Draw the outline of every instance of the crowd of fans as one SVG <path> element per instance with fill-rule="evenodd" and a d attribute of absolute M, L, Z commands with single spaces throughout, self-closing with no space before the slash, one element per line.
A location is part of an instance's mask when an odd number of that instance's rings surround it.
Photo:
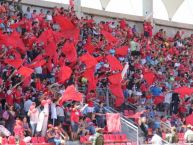
<path fill-rule="evenodd" d="M 102 96 L 107 94 L 100 90 L 109 89 L 109 97 L 113 98 L 113 107 L 121 111 L 131 109 L 130 105 L 137 106 L 135 112 L 143 112 L 137 117 L 128 117 L 135 120 L 138 124 L 144 137 L 144 142 L 151 143 L 162 142 L 161 138 L 164 131 L 166 134 L 166 140 L 171 143 L 178 143 L 178 139 L 177 132 L 186 132 L 184 137 L 187 142 L 193 142 L 193 132 L 191 129 L 191 123 L 187 124 L 186 117 L 192 114 L 193 104 L 191 88 L 193 84 L 192 75 L 192 53 L 193 35 L 185 38 L 182 33 L 178 32 L 173 38 L 167 36 L 167 32 L 161 29 L 154 36 L 152 24 L 145 21 L 143 25 L 144 29 L 144 33 L 139 33 L 135 24 L 132 28 L 127 21 L 123 19 L 96 23 L 92 17 L 85 17 L 77 18 L 72 1 L 68 11 L 63 8 L 55 8 L 46 11 L 42 9 L 38 12 L 29 7 L 23 12 L 21 2 L 22 1 L 14 2 L 2 2 L 0 7 L 0 96 L 1 124 L 6 127 L 12 135 L 18 141 L 28 136 L 42 136 L 47 138 L 48 142 L 52 142 L 57 145 L 64 144 L 68 140 L 77 140 L 81 135 L 96 134 L 96 128 L 105 128 L 106 124 L 105 117 L 104 100 Z M 61 101 L 66 90 L 70 85 L 74 85 L 83 95 L 84 101 L 71 100 Z M 161 126 L 161 122 L 165 122 L 171 130 L 162 130 Z M 186 92 L 174 90 L 178 88 L 190 89 Z M 98 105 L 94 104 L 93 101 L 98 101 Z"/>

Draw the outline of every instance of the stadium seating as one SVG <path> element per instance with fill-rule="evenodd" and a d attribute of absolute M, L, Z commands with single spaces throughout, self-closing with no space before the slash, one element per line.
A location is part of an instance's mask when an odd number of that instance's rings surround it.
<path fill-rule="evenodd" d="M 132 142 L 128 140 L 126 135 L 124 134 L 104 134 L 104 139 L 105 145 L 127 145 L 127 143 L 131 143 Z M 83 144 L 88 144 L 89 142 L 89 137 L 91 136 L 84 136 L 80 137 L 80 142 Z"/>

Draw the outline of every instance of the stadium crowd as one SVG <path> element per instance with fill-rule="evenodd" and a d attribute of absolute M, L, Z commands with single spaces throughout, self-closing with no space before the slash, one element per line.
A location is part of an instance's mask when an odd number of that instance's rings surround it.
<path fill-rule="evenodd" d="M 193 110 L 192 89 L 193 82 L 192 77 L 192 53 L 193 35 L 184 39 L 182 32 L 177 32 L 173 38 L 167 36 L 167 32 L 161 29 L 154 36 L 152 23 L 144 21 L 143 27 L 144 33 L 139 33 L 135 24 L 132 28 L 127 21 L 123 19 L 96 23 L 92 16 L 86 16 L 78 19 L 74 10 L 73 1 L 71 1 L 68 11 L 63 8 L 55 8 L 46 11 L 42 9 L 38 11 L 29 7 L 23 12 L 21 2 L 22 1 L 14 2 L 2 2 L 0 6 L 0 107 L 1 113 L 0 118 L 2 126 L 1 137 L 6 136 L 6 128 L 17 142 L 28 136 L 39 136 L 46 137 L 48 142 L 52 142 L 57 145 L 64 144 L 68 139 L 73 140 L 77 140 L 80 136 L 96 134 L 96 130 L 100 130 L 106 126 L 105 117 L 104 101 L 103 97 L 104 93 L 103 89 L 108 89 L 110 93 L 110 97 L 114 99 L 112 106 L 121 111 L 131 110 L 128 104 L 138 107 L 132 115 L 124 113 L 125 116 L 137 122 L 141 130 L 146 143 L 156 143 L 162 141 L 163 133 L 165 131 L 167 141 L 171 143 L 177 143 L 179 140 L 177 133 L 185 133 L 183 137 L 186 142 L 193 142 L 193 132 L 191 129 L 193 122 L 191 116 Z M 172 130 L 162 130 L 161 126 L 161 122 L 165 122 Z M 93 101 L 98 101 L 98 105 L 94 105 Z M 141 112 L 136 115 L 135 112 Z"/>

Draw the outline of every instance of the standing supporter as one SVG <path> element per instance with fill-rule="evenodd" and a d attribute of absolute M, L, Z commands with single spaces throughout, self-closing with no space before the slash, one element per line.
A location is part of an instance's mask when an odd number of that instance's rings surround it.
<path fill-rule="evenodd" d="M 74 104 L 74 106 L 72 108 L 70 116 L 71 126 L 71 136 L 72 140 L 76 140 L 77 138 L 78 129 L 78 125 L 81 114 L 79 109 L 79 105 L 78 104 Z"/>
<path fill-rule="evenodd" d="M 36 105 L 34 102 L 30 107 L 29 112 L 28 110 L 28 115 L 30 119 L 29 120 L 31 129 L 31 133 L 33 137 L 34 136 L 36 132 L 36 129 L 38 121 L 39 113 L 38 109 L 34 108 L 36 107 Z"/>
<path fill-rule="evenodd" d="M 103 128 L 105 127 L 105 114 L 104 103 L 103 102 L 99 102 L 99 105 L 96 106 L 94 110 L 95 110 L 94 113 L 95 111 L 96 118 L 96 122 L 98 127 Z"/>

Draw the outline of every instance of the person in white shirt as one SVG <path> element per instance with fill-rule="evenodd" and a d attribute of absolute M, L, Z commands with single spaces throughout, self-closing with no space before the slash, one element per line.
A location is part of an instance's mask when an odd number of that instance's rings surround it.
<path fill-rule="evenodd" d="M 46 18 L 47 21 L 52 21 L 53 20 L 52 15 L 50 11 L 47 11 Z"/>
<path fill-rule="evenodd" d="M 158 135 L 157 134 L 155 131 L 154 134 L 150 142 L 151 143 L 154 145 L 162 145 L 162 138 Z"/>
<path fill-rule="evenodd" d="M 32 136 L 34 136 L 36 132 L 35 133 L 37 125 L 39 116 L 39 112 L 38 109 L 35 108 L 36 104 L 34 102 L 30 107 L 29 112 L 28 110 L 28 115 L 30 118 L 30 124 L 32 132 Z"/>
<path fill-rule="evenodd" d="M 62 107 L 58 105 L 57 104 L 56 110 L 57 114 L 57 118 L 58 122 L 64 122 L 65 116 L 64 115 L 64 111 L 63 107 Z"/>
<path fill-rule="evenodd" d="M 193 126 L 189 125 L 187 126 L 187 130 L 184 135 L 184 138 L 187 143 L 193 143 L 193 134 L 192 127 Z"/>
<path fill-rule="evenodd" d="M 51 104 L 51 118 L 53 122 L 53 127 L 55 124 L 55 120 L 57 120 L 57 116 L 56 105 L 56 100 L 54 100 Z"/>

